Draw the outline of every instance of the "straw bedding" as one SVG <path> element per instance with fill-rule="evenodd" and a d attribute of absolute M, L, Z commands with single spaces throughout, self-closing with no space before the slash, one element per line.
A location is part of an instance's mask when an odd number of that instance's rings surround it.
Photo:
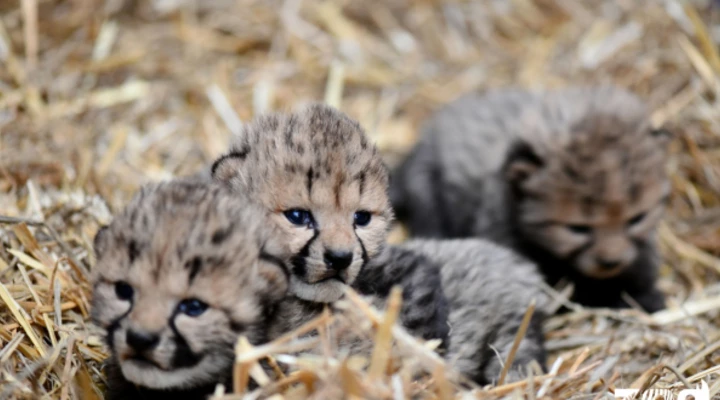
<path fill-rule="evenodd" d="M 376 342 L 372 358 L 346 357 L 326 333 L 311 341 L 289 337 L 258 348 L 239 343 L 234 386 L 218 391 L 218 398 L 374 398 L 591 399 L 612 398 L 613 388 L 685 388 L 705 379 L 713 396 L 720 393 L 720 318 L 720 142 L 719 71 L 720 9 L 710 1 L 550 0 L 479 1 L 405 0 L 331 1 L 173 0 L 25 0 L 0 4 L 0 398 L 102 398 L 104 382 L 100 364 L 106 355 L 98 329 L 88 323 L 88 272 L 93 263 L 92 236 L 142 183 L 190 174 L 222 152 L 241 124 L 264 110 L 287 109 L 309 101 L 324 100 L 360 120 L 392 166 L 413 144 L 419 124 L 440 105 L 470 90 L 511 85 L 552 88 L 580 82 L 613 82 L 632 89 L 654 106 L 653 122 L 668 125 L 676 135 L 668 163 L 674 192 L 659 235 L 665 260 L 660 285 L 670 298 L 668 310 L 649 316 L 638 311 L 582 310 L 550 318 L 546 326 L 551 371 L 521 382 L 478 388 L 455 376 L 431 350 L 433 343 L 419 343 L 391 325 L 398 303 L 391 301 L 387 310 L 374 310 L 350 292 L 341 313 L 321 317 L 307 328 L 322 331 L 332 317 L 348 329 L 361 330 Z M 280 380 L 266 379 L 255 362 L 265 358 L 294 367 Z M 295 349 L 322 347 L 322 357 L 293 356 Z M 250 375 L 262 385 L 258 391 L 244 393 Z M 392 240 L 402 240 L 403 232 L 396 231 Z"/>

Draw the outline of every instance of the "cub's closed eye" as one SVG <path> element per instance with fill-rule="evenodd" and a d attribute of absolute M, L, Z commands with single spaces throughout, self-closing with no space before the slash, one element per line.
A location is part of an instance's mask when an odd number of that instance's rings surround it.
<path fill-rule="evenodd" d="M 131 300 L 134 294 L 134 289 L 127 282 L 119 281 L 115 283 L 115 292 L 118 298 L 122 300 Z"/>
<path fill-rule="evenodd" d="M 627 223 L 628 226 L 632 226 L 637 224 L 641 222 L 645 219 L 646 215 L 646 213 L 640 213 L 628 220 Z"/>
<path fill-rule="evenodd" d="M 201 315 L 208 309 L 208 305 L 202 301 L 197 299 L 187 299 L 180 302 L 177 307 L 178 312 L 185 314 L 192 317 L 196 317 Z"/>
<path fill-rule="evenodd" d="M 371 220 L 372 215 L 371 214 L 371 213 L 367 211 L 362 210 L 354 213 L 354 222 L 356 226 L 364 226 L 368 225 Z"/>
<path fill-rule="evenodd" d="M 290 209 L 283 212 L 285 216 L 292 224 L 300 226 L 308 226 L 312 224 L 313 220 L 312 214 L 308 210 L 298 209 Z"/>
<path fill-rule="evenodd" d="M 581 235 L 590 234 L 592 231 L 592 227 L 588 225 L 570 224 L 571 225 L 566 225 L 566 228 L 570 231 L 576 234 L 583 234 Z"/>

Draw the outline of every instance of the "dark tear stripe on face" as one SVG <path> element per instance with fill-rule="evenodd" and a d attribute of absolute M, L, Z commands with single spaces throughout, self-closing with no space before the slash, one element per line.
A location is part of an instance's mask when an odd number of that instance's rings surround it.
<path fill-rule="evenodd" d="M 114 335 L 115 331 L 119 328 L 121 320 L 127 316 L 132 308 L 131 306 L 130 310 L 116 319 L 111 322 L 108 326 L 107 330 L 106 341 L 109 348 L 115 353 L 114 342 Z"/>
<path fill-rule="evenodd" d="M 309 248 L 319 235 L 319 231 L 316 229 L 314 229 L 314 234 L 297 254 L 292 258 L 291 262 L 293 266 L 293 273 L 298 276 L 305 276 L 306 272 L 306 259 L 309 255 Z"/>
<path fill-rule="evenodd" d="M 234 158 L 244 159 L 248 155 L 250 151 L 249 147 L 245 146 L 241 149 L 232 151 L 231 152 L 222 156 L 213 163 L 211 167 L 211 176 L 214 177 L 217 169 L 221 163 L 227 159 Z"/>
<path fill-rule="evenodd" d="M 114 334 L 116 330 L 120 327 L 120 321 L 126 317 L 133 310 L 134 302 L 131 298 L 129 301 L 130 305 L 127 311 L 114 320 L 108 325 L 107 332 L 106 341 L 110 349 L 115 353 L 114 344 Z"/>
<path fill-rule="evenodd" d="M 363 262 L 361 269 L 363 269 L 368 262 L 370 260 L 363 242 L 359 236 L 356 231 L 356 227 L 354 225 L 354 233 L 360 245 L 361 249 L 361 254 Z"/>
<path fill-rule="evenodd" d="M 175 319 L 179 312 L 175 310 L 168 320 L 168 324 L 174 334 L 174 338 L 173 339 L 176 345 L 175 351 L 172 357 L 171 364 L 173 368 L 191 367 L 197 364 L 202 358 L 202 356 L 197 354 L 192 351 L 184 337 L 177 329 L 175 323 Z"/>

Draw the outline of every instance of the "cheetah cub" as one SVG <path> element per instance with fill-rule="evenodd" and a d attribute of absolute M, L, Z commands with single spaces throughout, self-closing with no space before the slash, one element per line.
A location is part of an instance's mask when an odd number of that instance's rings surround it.
<path fill-rule="evenodd" d="M 664 298 L 655 286 L 659 258 L 656 246 L 655 231 L 669 193 L 669 184 L 664 167 L 669 137 L 667 131 L 650 128 L 647 107 L 635 95 L 613 86 L 568 89 L 544 93 L 509 90 L 467 95 L 448 105 L 427 122 L 418 144 L 393 175 L 390 195 L 399 220 L 404 221 L 413 235 L 429 237 L 485 237 L 516 249 L 536 262 L 551 285 L 566 277 L 575 284 L 574 301 L 594 307 L 628 307 L 623 292 L 650 313 L 664 308 Z"/>
<path fill-rule="evenodd" d="M 186 181 L 175 181 L 144 186 L 109 226 L 100 230 L 95 239 L 97 263 L 93 271 L 92 315 L 94 322 L 106 331 L 106 340 L 111 352 L 108 368 L 109 399 L 144 398 L 203 398 L 212 393 L 217 382 L 228 385 L 234 359 L 234 345 L 241 334 L 256 344 L 263 343 L 278 304 L 287 292 L 288 283 L 285 270 L 277 264 L 288 255 L 280 252 L 280 246 L 273 245 L 262 226 L 264 212 L 248 203 L 242 204 L 221 185 Z"/>
<path fill-rule="evenodd" d="M 245 126 L 242 134 L 227 153 L 214 162 L 211 168 L 212 178 L 227 185 L 240 195 L 246 195 L 264 206 L 279 234 L 286 239 L 294 255 L 288 269 L 290 277 L 290 293 L 297 297 L 297 307 L 309 310 L 321 310 L 324 305 L 342 298 L 345 285 L 353 285 L 359 273 L 383 252 L 393 216 L 387 193 L 389 177 L 379 153 L 357 122 L 329 106 L 315 104 L 295 113 L 262 115 Z M 404 305 L 400 317 L 402 324 L 415 335 L 428 339 L 445 339 L 447 335 L 445 299 L 439 286 L 439 272 L 432 268 L 424 268 L 428 276 L 411 275 L 394 282 L 404 287 Z M 390 293 L 361 293 L 374 296 L 377 303 Z M 412 303 L 421 297 L 423 304 L 422 311 Z"/>
<path fill-rule="evenodd" d="M 292 262 L 290 291 L 301 299 L 317 302 L 330 302 L 338 300 L 342 296 L 344 284 L 352 284 L 362 267 L 382 250 L 393 216 L 387 195 L 388 173 L 376 149 L 357 122 L 328 106 L 313 105 L 298 113 L 264 115 L 245 126 L 242 134 L 232 146 L 229 152 L 213 163 L 211 170 L 213 179 L 227 184 L 236 192 L 247 195 L 264 206 L 269 211 L 272 222 L 289 240 L 295 255 Z"/>

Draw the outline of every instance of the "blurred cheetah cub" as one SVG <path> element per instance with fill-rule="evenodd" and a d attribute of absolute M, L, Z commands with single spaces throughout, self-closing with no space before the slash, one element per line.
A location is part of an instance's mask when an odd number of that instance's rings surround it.
<path fill-rule="evenodd" d="M 668 133 L 650 128 L 647 108 L 636 96 L 620 88 L 602 86 L 591 88 L 576 88 L 544 93 L 509 90 L 464 96 L 438 112 L 426 125 L 419 143 L 394 174 L 391 184 L 391 199 L 399 217 L 415 236 L 454 237 L 481 236 L 511 246 L 537 262 L 549 283 L 554 284 L 565 276 L 575 283 L 574 301 L 590 306 L 607 307 L 627 307 L 621 293 L 625 292 L 650 313 L 664 307 L 664 297 L 655 287 L 659 258 L 656 248 L 655 232 L 669 192 L 669 183 L 664 168 Z"/>
<path fill-rule="evenodd" d="M 237 202 L 237 195 L 230 195 L 223 186 L 196 182 L 176 181 L 145 186 L 109 226 L 98 232 L 94 242 L 98 260 L 93 272 L 92 316 L 95 323 L 106 330 L 106 339 L 112 354 L 108 367 L 109 399 L 123 399 L 138 396 L 148 398 L 203 398 L 212 392 L 216 383 L 228 383 L 234 358 L 234 345 L 239 335 L 246 335 L 252 343 L 263 343 L 277 305 L 286 293 L 288 284 L 285 270 L 276 264 L 285 255 L 277 253 L 261 226 L 263 210 Z"/>

